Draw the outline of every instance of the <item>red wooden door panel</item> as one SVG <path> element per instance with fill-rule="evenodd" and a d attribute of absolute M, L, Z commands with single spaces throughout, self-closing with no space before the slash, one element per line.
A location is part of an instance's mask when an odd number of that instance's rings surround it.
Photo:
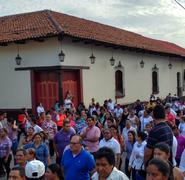
<path fill-rule="evenodd" d="M 77 71 L 65 71 L 63 72 L 62 73 L 62 88 L 63 100 L 65 99 L 67 92 L 67 91 L 71 90 L 70 91 L 73 96 L 73 100 L 72 100 L 76 108 L 79 102 L 79 72 Z"/>
<path fill-rule="evenodd" d="M 76 107 L 78 104 L 78 93 L 77 95 L 78 90 L 77 85 L 77 81 L 67 80 L 69 81 L 65 81 L 62 83 L 63 91 L 63 99 L 65 99 L 66 95 L 68 90 L 70 90 L 70 91 L 73 96 L 73 102 Z"/>
<path fill-rule="evenodd" d="M 54 106 L 56 100 L 58 100 L 58 83 L 57 74 L 54 72 L 47 72 L 43 71 L 45 72 L 39 72 L 35 74 L 35 87 L 36 101 L 37 103 L 40 102 L 42 103 L 45 109 L 45 110 L 49 110 L 50 108 Z"/>

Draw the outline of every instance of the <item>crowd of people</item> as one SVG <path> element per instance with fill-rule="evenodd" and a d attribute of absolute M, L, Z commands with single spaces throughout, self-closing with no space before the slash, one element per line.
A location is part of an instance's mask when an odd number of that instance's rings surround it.
<path fill-rule="evenodd" d="M 16 119 L 11 118 L 5 112 L 0 112 L 0 177 L 6 177 L 10 180 L 38 179 L 53 180 L 90 180 L 88 179 L 97 180 L 126 180 L 130 179 L 137 180 L 181 180 L 185 179 L 185 104 L 175 97 L 171 97 L 170 93 L 164 100 L 162 100 L 152 95 L 148 102 L 141 102 L 138 99 L 135 103 L 128 105 L 122 105 L 114 103 L 111 99 L 106 100 L 101 106 L 93 97 L 88 107 L 81 103 L 75 108 L 72 102 L 72 97 L 69 93 L 63 104 L 56 102 L 52 108 L 46 111 L 41 102 L 37 105 L 37 115 L 29 114 L 25 108 L 23 108 Z"/>

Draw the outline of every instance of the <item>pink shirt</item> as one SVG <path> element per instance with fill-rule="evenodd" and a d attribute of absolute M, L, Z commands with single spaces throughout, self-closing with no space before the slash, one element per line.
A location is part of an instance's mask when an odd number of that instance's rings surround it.
<path fill-rule="evenodd" d="M 87 140 L 84 140 L 84 144 L 88 147 L 89 147 L 90 152 L 96 152 L 99 148 L 99 140 L 101 133 L 99 128 L 95 126 L 93 126 L 86 134 L 85 138 L 84 139 L 98 138 L 99 139 L 95 142 L 91 142 Z M 85 127 L 82 131 L 81 135 L 82 134 L 86 131 L 86 129 L 87 127 Z"/>

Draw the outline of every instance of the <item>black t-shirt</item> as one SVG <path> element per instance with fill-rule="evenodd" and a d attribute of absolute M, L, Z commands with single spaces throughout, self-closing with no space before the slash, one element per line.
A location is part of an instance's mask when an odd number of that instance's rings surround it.
<path fill-rule="evenodd" d="M 126 114 L 123 112 L 120 123 L 121 126 L 121 124 L 124 125 L 126 124 L 127 116 L 128 118 L 129 113 L 126 113 Z"/>

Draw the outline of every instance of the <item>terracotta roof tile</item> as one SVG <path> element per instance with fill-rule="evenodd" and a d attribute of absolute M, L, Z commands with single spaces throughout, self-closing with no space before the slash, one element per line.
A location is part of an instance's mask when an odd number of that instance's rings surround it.
<path fill-rule="evenodd" d="M 181 56 L 185 58 L 185 49 L 175 44 L 164 41 L 157 40 L 145 37 L 138 34 L 110 26 L 91 21 L 60 13 L 46 10 L 36 12 L 0 17 L 0 43 L 18 41 L 18 40 L 33 39 L 39 37 L 43 37 L 56 36 L 62 33 L 70 36 L 98 41 L 126 47 L 144 49 L 150 51 L 172 54 Z"/>
<path fill-rule="evenodd" d="M 48 19 L 48 15 L 46 11 L 42 11 L 38 12 L 28 13 L 15 15 L 2 17 L 0 19 L 0 42 L 10 42 L 19 40 L 30 39 L 38 37 L 46 36 L 51 35 L 57 35 L 58 33 L 57 31 L 50 20 Z"/>

